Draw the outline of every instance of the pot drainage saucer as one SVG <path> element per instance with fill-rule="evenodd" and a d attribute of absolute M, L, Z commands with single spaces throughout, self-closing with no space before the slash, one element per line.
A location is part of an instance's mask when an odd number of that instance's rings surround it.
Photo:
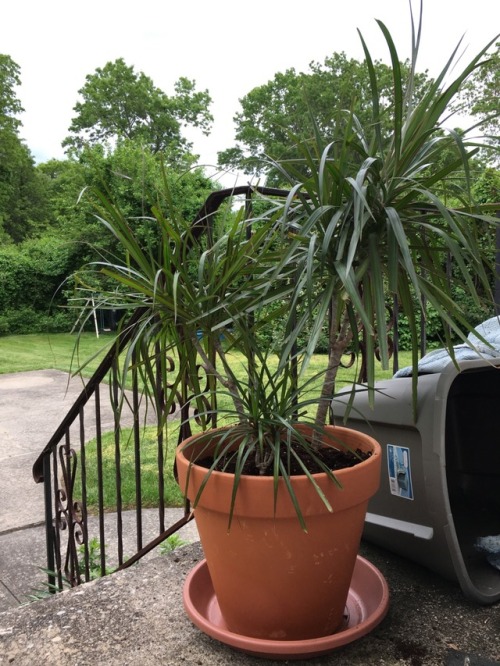
<path fill-rule="evenodd" d="M 388 610 L 389 596 L 387 582 L 379 570 L 367 560 L 358 555 L 346 604 L 346 620 L 342 629 L 330 635 L 312 639 L 289 641 L 271 640 L 249 637 L 234 633 L 228 630 L 222 616 L 213 587 L 206 560 L 201 561 L 189 574 L 185 582 L 183 595 L 186 612 L 194 624 L 206 634 L 232 647 L 256 656 L 278 659 L 301 659 L 325 654 L 346 645 L 367 634 L 381 622 Z"/>

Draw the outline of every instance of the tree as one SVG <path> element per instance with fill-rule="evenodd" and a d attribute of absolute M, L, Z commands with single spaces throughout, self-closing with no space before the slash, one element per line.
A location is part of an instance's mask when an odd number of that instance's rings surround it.
<path fill-rule="evenodd" d="M 135 227 L 145 226 L 137 232 L 144 243 L 151 233 L 146 218 L 151 215 L 151 203 L 157 201 L 164 177 L 169 181 L 175 204 L 181 211 L 186 220 L 192 220 L 208 194 L 215 189 L 214 183 L 205 176 L 200 168 L 193 168 L 181 179 L 177 170 L 164 164 L 163 155 L 153 152 L 147 147 L 142 146 L 138 140 L 124 140 L 109 154 L 99 145 L 85 147 L 77 158 L 73 156 L 64 160 L 51 160 L 37 167 L 46 180 L 46 187 L 50 201 L 50 218 L 53 231 L 62 234 L 66 240 L 80 246 L 79 256 L 81 264 L 96 258 L 106 245 L 106 251 L 111 251 L 109 237 L 95 219 L 94 208 L 85 191 L 92 188 L 107 192 L 120 206 L 123 212 Z"/>
<path fill-rule="evenodd" d="M 487 140 L 498 149 L 498 133 L 500 129 L 500 114 L 498 108 L 498 100 L 500 96 L 500 40 L 495 45 L 494 49 L 484 61 L 482 65 L 476 70 L 464 85 L 457 104 L 455 110 L 477 117 L 482 131 L 489 135 Z"/>
<path fill-rule="evenodd" d="M 48 212 L 47 207 L 48 203 L 43 181 L 35 169 L 34 160 L 28 148 L 13 131 L 0 131 L 0 239 L 3 235 L 4 241 L 12 241 L 17 244 L 31 235 L 46 224 Z"/>
<path fill-rule="evenodd" d="M 74 248 L 62 235 L 49 232 L 40 237 L 26 240 L 16 245 L 12 244 L 0 247 L 0 335 L 41 332 L 69 331 L 74 321 L 74 314 L 58 306 L 67 304 L 64 295 L 58 288 L 72 266 Z"/>
<path fill-rule="evenodd" d="M 195 82 L 181 77 L 175 84 L 173 96 L 169 96 L 154 85 L 152 80 L 142 72 L 137 72 L 120 58 L 113 62 L 109 62 L 102 68 L 97 68 L 94 74 L 87 75 L 85 85 L 78 91 L 82 98 L 74 107 L 76 114 L 69 128 L 70 135 L 64 140 L 63 145 L 78 153 L 87 145 L 113 145 L 122 140 L 129 139 L 139 140 L 154 153 L 163 152 L 171 163 L 175 164 L 188 152 L 191 146 L 181 134 L 182 127 L 188 125 L 200 128 L 207 135 L 213 118 L 208 109 L 212 99 L 207 91 L 196 91 Z"/>
<path fill-rule="evenodd" d="M 102 275 L 80 270 L 84 265 L 111 255 L 118 261 L 124 261 L 115 238 L 109 235 L 95 216 L 95 202 L 89 193 L 94 189 L 105 191 L 116 200 L 126 213 L 128 222 L 140 240 L 142 247 L 155 252 L 159 237 L 158 229 L 152 220 L 152 206 L 158 205 L 158 191 L 167 182 L 171 192 L 171 204 L 187 222 L 192 221 L 205 199 L 216 187 L 204 174 L 202 168 L 194 168 L 180 176 L 174 168 L 162 165 L 162 156 L 140 145 L 138 141 L 124 140 L 109 154 L 99 145 L 86 147 L 78 157 L 73 156 L 63 160 L 51 160 L 35 167 L 34 174 L 48 202 L 44 209 L 44 223 L 32 227 L 29 236 L 0 246 L 0 334 L 69 330 L 77 317 L 73 308 L 67 309 L 69 299 L 82 294 L 92 296 L 106 284 Z M 72 277 L 78 270 L 80 281 L 77 285 Z M 75 287 L 82 287 L 81 294 Z"/>
<path fill-rule="evenodd" d="M 18 243 L 30 235 L 38 226 L 43 225 L 46 218 L 46 200 L 42 182 L 35 171 L 33 158 L 28 148 L 20 139 L 18 133 L 21 122 L 17 115 L 24 111 L 14 89 L 21 84 L 19 67 L 9 55 L 0 54 L 0 241 Z"/>
<path fill-rule="evenodd" d="M 89 194 L 93 189 L 104 191 L 118 203 L 145 247 L 154 247 L 158 240 L 157 228 L 151 223 L 151 207 L 158 199 L 158 191 L 162 188 L 164 177 L 170 185 L 173 202 L 186 220 L 191 221 L 210 192 L 214 190 L 214 185 L 204 174 L 201 168 L 193 168 L 180 178 L 178 171 L 168 166 L 164 167 L 162 155 L 152 152 L 149 148 L 141 146 L 139 140 L 122 140 L 114 151 L 108 153 L 99 145 L 85 147 L 78 158 L 74 156 L 64 160 L 52 160 L 37 167 L 45 179 L 50 205 L 51 234 L 62 236 L 72 248 L 70 273 L 76 272 L 82 265 L 100 258 L 102 254 L 117 252 L 116 240 L 109 236 L 94 216 L 94 203 Z"/>
<path fill-rule="evenodd" d="M 16 132 L 21 122 L 16 116 L 24 110 L 15 92 L 15 88 L 20 85 L 20 69 L 10 56 L 4 54 L 0 54 L 0 131 L 7 129 Z"/>
<path fill-rule="evenodd" d="M 281 161 L 297 157 L 296 139 L 303 140 L 314 136 L 314 122 L 323 136 L 333 135 L 335 125 L 346 121 L 351 111 L 355 111 L 362 125 L 369 121 L 371 99 L 369 71 L 365 63 L 349 58 L 342 52 L 325 59 L 323 64 L 312 62 L 307 73 L 298 73 L 292 68 L 283 73 L 278 73 L 266 84 L 255 88 L 240 100 L 242 110 L 235 115 L 237 145 L 218 154 L 220 165 L 241 169 L 247 173 L 259 174 L 266 171 L 266 158 Z M 391 68 L 377 60 L 375 67 L 381 88 L 381 100 L 385 107 L 385 121 L 390 122 L 390 93 L 392 81 Z M 428 78 L 426 74 L 417 74 L 415 78 L 415 95 L 420 96 Z M 409 62 L 402 64 L 403 78 L 407 80 L 409 72 Z M 278 178 L 272 167 L 269 171 L 271 183 Z"/>

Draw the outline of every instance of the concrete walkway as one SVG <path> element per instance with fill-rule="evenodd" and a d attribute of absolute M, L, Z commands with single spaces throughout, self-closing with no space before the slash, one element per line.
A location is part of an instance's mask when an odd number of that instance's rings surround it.
<path fill-rule="evenodd" d="M 31 471 L 32 465 L 82 388 L 80 381 L 74 379 L 68 387 L 68 374 L 53 370 L 0 375 L 0 533 L 32 524 L 40 524 L 43 520 L 43 487 L 34 483 Z"/>
<path fill-rule="evenodd" d="M 261 660 L 236 652 L 201 633 L 186 617 L 182 603 L 182 584 L 188 572 L 204 556 L 197 541 L 168 555 L 152 557 L 132 568 L 29 605 L 17 606 L 45 578 L 37 567 L 45 565 L 44 529 L 36 524 L 44 519 L 41 487 L 34 484 L 31 474 L 32 464 L 81 388 L 75 385 L 66 394 L 67 376 L 55 371 L 0 376 L 0 665 L 122 665 L 191 664 L 195 665 L 232 664 L 252 665 L 284 663 L 271 660 Z M 500 663 L 500 605 L 480 607 L 467 601 L 456 584 L 447 582 L 421 567 L 373 545 L 363 543 L 361 553 L 380 569 L 389 583 L 391 598 L 389 614 L 379 627 L 361 640 L 330 655 L 296 663 L 344 666 L 398 665 L 417 666 L 490 666 Z M 197 539 L 194 525 L 190 523 L 184 536 L 186 540 Z"/>
<path fill-rule="evenodd" d="M 85 386 L 79 377 L 70 378 L 67 373 L 56 370 L 43 370 L 30 372 L 0 375 L 0 533 L 44 521 L 43 502 L 43 485 L 34 483 L 32 473 L 33 464 Z M 101 391 L 101 420 L 103 433 L 114 428 L 114 418 L 107 391 Z M 94 399 L 92 396 L 86 406 L 85 435 L 86 442 L 95 436 L 95 421 L 91 420 L 94 412 Z M 132 423 L 131 411 L 124 404 L 120 422 L 126 426 Z M 71 437 L 74 447 L 79 440 L 79 427 L 76 423 L 71 429 Z"/>

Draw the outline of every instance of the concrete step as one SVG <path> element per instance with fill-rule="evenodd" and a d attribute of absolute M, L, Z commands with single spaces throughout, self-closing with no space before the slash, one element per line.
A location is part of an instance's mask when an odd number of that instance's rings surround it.
<path fill-rule="evenodd" d="M 35 663 L 53 666 L 138 665 L 142 666 L 192 664 L 197 666 L 279 664 L 284 661 L 260 660 L 238 652 L 208 637 L 191 624 L 183 609 L 182 586 L 187 573 L 204 557 L 199 542 L 120 572 L 32 604 L 0 613 L 0 665 L 30 666 Z M 489 666 L 500 663 L 500 606 L 478 607 L 467 602 L 457 586 L 443 580 L 419 566 L 371 545 L 363 544 L 361 553 L 380 569 L 387 579 L 391 592 L 391 606 L 387 618 L 367 636 L 329 656 L 296 662 L 311 665 L 360 666 L 383 665 L 434 666 Z"/>

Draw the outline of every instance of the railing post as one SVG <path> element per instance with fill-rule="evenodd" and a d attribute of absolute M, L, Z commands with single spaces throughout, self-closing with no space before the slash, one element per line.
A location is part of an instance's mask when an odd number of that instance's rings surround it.
<path fill-rule="evenodd" d="M 47 568 L 49 589 L 51 593 L 55 593 L 56 589 L 55 562 L 55 545 L 52 506 L 51 468 L 50 461 L 50 453 L 46 453 L 43 460 L 43 472 L 44 494 L 46 544 Z"/>

